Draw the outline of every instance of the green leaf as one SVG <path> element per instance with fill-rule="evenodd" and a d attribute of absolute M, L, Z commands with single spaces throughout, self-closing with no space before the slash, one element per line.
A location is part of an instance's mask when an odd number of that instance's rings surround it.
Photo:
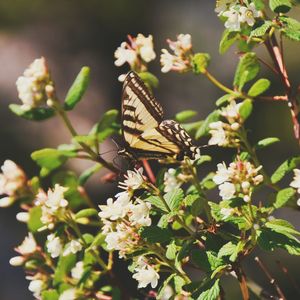
<path fill-rule="evenodd" d="M 200 296 L 196 299 L 199 300 L 214 300 L 218 299 L 219 293 L 220 295 L 219 279 L 217 279 L 211 287 L 200 294 Z"/>
<path fill-rule="evenodd" d="M 147 227 L 142 227 L 139 231 L 139 233 L 143 239 L 147 242 L 152 243 L 161 243 L 170 241 L 172 234 L 168 229 L 157 227 L 159 226 L 149 226 Z"/>
<path fill-rule="evenodd" d="M 230 102 L 233 98 L 234 97 L 230 94 L 225 94 L 225 95 L 219 98 L 216 102 L 216 103 L 217 106 L 221 106 L 226 103 Z"/>
<path fill-rule="evenodd" d="M 29 211 L 29 219 L 27 223 L 28 229 L 29 231 L 34 233 L 38 231 L 38 229 L 45 225 L 41 222 L 42 211 L 40 206 L 33 206 Z"/>
<path fill-rule="evenodd" d="M 292 18 L 290 18 L 286 16 L 282 16 L 278 18 L 280 19 L 280 20 L 284 25 L 284 26 L 281 31 L 283 32 L 286 37 L 292 40 L 296 41 L 300 41 L 300 22 Z"/>
<path fill-rule="evenodd" d="M 58 300 L 59 296 L 58 292 L 56 290 L 50 289 L 52 290 L 46 290 L 42 291 L 41 295 L 41 299 L 44 300 Z"/>
<path fill-rule="evenodd" d="M 50 118 L 55 115 L 55 111 L 51 108 L 43 108 L 41 107 L 33 108 L 30 110 L 23 111 L 25 110 L 23 110 L 21 105 L 14 104 L 10 104 L 9 107 L 10 110 L 16 115 L 25 119 L 33 121 L 42 121 Z"/>
<path fill-rule="evenodd" d="M 192 261 L 196 266 L 200 267 L 202 271 L 208 272 L 212 271 L 210 264 L 208 260 L 207 254 L 204 250 L 200 249 L 198 249 L 192 251 L 191 256 Z"/>
<path fill-rule="evenodd" d="M 176 258 L 177 248 L 177 247 L 174 241 L 172 241 L 167 247 L 166 256 L 168 259 L 173 260 Z"/>
<path fill-rule="evenodd" d="M 272 183 L 276 183 L 280 181 L 283 177 L 295 168 L 300 164 L 300 156 L 298 157 L 294 157 L 287 160 L 279 166 L 273 174 L 272 173 L 271 179 Z"/>
<path fill-rule="evenodd" d="M 75 215 L 75 219 L 86 218 L 93 216 L 95 216 L 99 213 L 98 212 L 96 209 L 90 208 L 86 208 L 88 209 L 83 209 L 76 213 Z"/>
<path fill-rule="evenodd" d="M 88 86 L 90 79 L 90 68 L 85 66 L 86 67 L 82 67 L 81 71 L 78 74 L 72 85 L 67 93 L 65 100 L 64 106 L 65 110 L 72 110 L 81 99 L 85 92 Z"/>
<path fill-rule="evenodd" d="M 200 74 L 205 72 L 208 65 L 210 61 L 210 55 L 206 53 L 197 53 L 193 56 L 192 60 L 192 64 L 193 72 L 196 74 Z"/>
<path fill-rule="evenodd" d="M 99 171 L 103 166 L 101 164 L 97 163 L 83 172 L 79 177 L 79 185 L 84 185 L 91 176 Z"/>
<path fill-rule="evenodd" d="M 182 202 L 183 202 L 184 197 L 184 193 L 182 189 L 178 188 L 179 189 L 175 189 L 165 194 L 164 197 L 171 211 L 177 210 Z"/>
<path fill-rule="evenodd" d="M 273 219 L 275 220 L 271 220 L 265 223 L 265 227 L 269 228 L 279 233 L 287 235 L 291 235 L 295 234 L 296 235 L 300 235 L 300 232 L 297 231 L 292 224 L 291 225 L 288 221 L 280 219 Z"/>
<path fill-rule="evenodd" d="M 202 124 L 199 128 L 196 133 L 195 138 L 198 139 L 203 136 L 205 136 L 209 134 L 209 129 L 210 131 L 209 125 L 210 123 L 218 121 L 219 119 L 220 114 L 218 110 L 216 110 L 211 113 L 210 113 Z"/>
<path fill-rule="evenodd" d="M 158 196 L 150 196 L 143 200 L 150 203 L 154 206 L 158 208 L 164 212 L 167 212 L 168 214 L 168 211 L 164 203 L 160 197 Z"/>
<path fill-rule="evenodd" d="M 76 255 L 74 254 L 69 254 L 71 255 L 63 256 L 61 255 L 59 258 L 57 265 L 55 269 L 53 281 L 54 286 L 58 285 L 59 284 L 64 281 L 65 276 L 69 275 L 68 274 L 74 266 L 76 262 Z"/>
<path fill-rule="evenodd" d="M 272 11 L 276 13 L 287 13 L 292 7 L 291 1 L 289 0 L 269 0 L 269 6 Z"/>
<path fill-rule="evenodd" d="M 251 31 L 250 38 L 255 37 L 261 37 L 265 35 L 272 26 L 274 24 L 270 21 L 265 21 L 261 26 L 257 27 L 253 30 Z"/>
<path fill-rule="evenodd" d="M 219 52 L 220 54 L 224 54 L 235 42 L 236 41 L 238 40 L 240 36 L 239 32 L 233 31 L 228 30 L 230 29 L 225 29 L 222 35 L 221 40 L 219 46 Z"/>
<path fill-rule="evenodd" d="M 261 94 L 265 92 L 270 86 L 270 81 L 267 79 L 262 78 L 255 82 L 249 90 L 248 93 L 248 95 L 252 97 L 256 97 Z"/>
<path fill-rule="evenodd" d="M 229 260 L 232 262 L 236 261 L 237 258 L 239 253 L 243 250 L 244 244 L 245 243 L 240 241 L 236 244 L 231 243 L 233 242 L 229 242 L 222 247 L 219 251 L 218 253 L 218 257 L 221 258 L 225 256 L 229 256 Z"/>
<path fill-rule="evenodd" d="M 284 206 L 288 203 L 290 199 L 294 198 L 295 193 L 296 193 L 295 189 L 291 188 L 284 188 L 286 189 L 281 190 L 277 193 L 275 202 L 273 204 L 274 207 L 278 209 Z"/>
<path fill-rule="evenodd" d="M 239 109 L 239 113 L 242 119 L 245 120 L 251 115 L 253 108 L 252 100 L 250 99 L 245 99 L 242 103 L 242 104 Z"/>
<path fill-rule="evenodd" d="M 176 275 L 174 273 L 172 274 L 165 280 L 164 281 L 163 283 L 160 287 L 158 291 L 158 293 L 156 297 L 156 299 L 161 300 L 164 295 L 165 288 L 166 288 L 171 281 Z M 165 299 L 164 297 L 163 299 Z"/>
<path fill-rule="evenodd" d="M 244 84 L 253 79 L 256 77 L 260 70 L 260 67 L 256 54 L 252 52 L 248 52 L 241 57 L 238 65 L 236 71 L 234 79 L 234 86 L 237 86 L 241 91 L 244 85 Z"/>
<path fill-rule="evenodd" d="M 148 87 L 152 88 L 157 88 L 159 84 L 159 81 L 157 77 L 153 74 L 149 72 L 141 72 L 137 74 L 139 75 L 139 76 Z"/>
<path fill-rule="evenodd" d="M 273 230 L 269 228 L 260 228 L 262 229 L 256 231 L 257 239 L 257 241 L 260 247 L 264 250 L 269 251 L 273 251 L 277 248 L 281 248 L 286 250 L 292 255 L 300 255 L 300 242 L 294 237 L 290 235 L 286 235 L 276 232 Z"/>
<path fill-rule="evenodd" d="M 197 113 L 197 112 L 193 110 L 187 110 L 183 111 L 179 113 L 177 113 L 175 117 L 176 121 L 180 122 L 181 123 L 185 122 L 189 120 L 198 114 Z"/>
<path fill-rule="evenodd" d="M 74 157 L 76 156 L 76 152 L 64 150 L 59 150 L 51 148 L 46 148 L 44 149 L 38 150 L 34 152 L 31 154 L 31 158 L 41 167 L 47 169 L 49 172 L 59 167 L 63 164 L 68 160 L 68 158 Z"/>
<path fill-rule="evenodd" d="M 264 0 L 253 0 L 253 4 L 254 3 L 257 10 L 263 10 L 265 6 L 264 4 Z"/>
<path fill-rule="evenodd" d="M 261 149 L 271 145 L 275 143 L 280 141 L 279 138 L 275 137 L 269 137 L 259 141 L 255 146 L 256 149 Z"/>
<path fill-rule="evenodd" d="M 197 160 L 196 164 L 197 166 L 201 165 L 206 162 L 210 162 L 212 159 L 212 157 L 208 155 L 201 155 L 199 159 Z"/>

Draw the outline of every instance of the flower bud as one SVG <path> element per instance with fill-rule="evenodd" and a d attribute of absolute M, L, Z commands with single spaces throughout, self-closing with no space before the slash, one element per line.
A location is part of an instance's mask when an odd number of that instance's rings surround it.
<path fill-rule="evenodd" d="M 10 265 L 15 266 L 19 266 L 23 265 L 24 261 L 25 261 L 24 257 L 20 256 L 14 256 L 16 257 L 12 257 L 9 261 Z"/>
<path fill-rule="evenodd" d="M 27 212 L 19 212 L 18 214 L 17 212 L 16 219 L 20 222 L 27 223 L 29 220 L 29 213 Z"/>
<path fill-rule="evenodd" d="M 240 124 L 236 122 L 232 124 L 231 125 L 231 129 L 235 131 L 236 131 L 240 128 Z"/>
<path fill-rule="evenodd" d="M 7 207 L 13 204 L 15 199 L 12 197 L 4 197 L 0 199 L 0 207 Z"/>
<path fill-rule="evenodd" d="M 243 181 L 241 185 L 244 190 L 248 190 L 250 186 L 250 183 L 248 181 L 244 181 L 244 183 Z"/>
<path fill-rule="evenodd" d="M 251 198 L 250 199 L 249 195 L 245 195 L 243 198 L 245 202 L 248 202 L 246 203 L 250 202 Z"/>

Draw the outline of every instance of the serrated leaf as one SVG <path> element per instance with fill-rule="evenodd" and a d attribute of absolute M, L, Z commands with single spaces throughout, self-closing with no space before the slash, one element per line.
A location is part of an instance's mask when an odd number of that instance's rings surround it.
<path fill-rule="evenodd" d="M 225 94 L 225 95 L 219 98 L 216 102 L 216 103 L 217 106 L 221 106 L 226 103 L 230 102 L 233 98 L 234 97 L 230 94 Z"/>
<path fill-rule="evenodd" d="M 205 136 L 209 134 L 209 129 L 210 131 L 209 125 L 210 123 L 218 121 L 219 119 L 220 114 L 218 110 L 216 110 L 211 113 L 210 113 L 202 124 L 198 129 L 195 135 L 195 138 L 198 139 L 203 136 Z"/>
<path fill-rule="evenodd" d="M 200 74 L 205 72 L 208 65 L 210 61 L 210 55 L 207 53 L 197 53 L 193 56 L 192 60 L 192 64 L 193 72 L 196 74 Z"/>
<path fill-rule="evenodd" d="M 291 1 L 289 0 L 269 0 L 269 6 L 272 11 L 276 13 L 287 13 L 292 7 Z"/>
<path fill-rule="evenodd" d="M 147 227 L 142 227 L 139 231 L 139 233 L 143 239 L 147 242 L 152 243 L 161 243 L 170 241 L 172 234 L 168 229 L 157 227 L 159 226 L 149 226 Z"/>
<path fill-rule="evenodd" d="M 35 151 L 31 154 L 31 158 L 41 167 L 47 169 L 49 172 L 59 167 L 65 163 L 68 159 L 69 158 L 74 157 L 76 156 L 76 152 L 63 150 L 59 150 L 51 148 L 46 148 L 39 150 Z"/>
<path fill-rule="evenodd" d="M 174 189 L 171 191 L 165 194 L 164 197 L 171 211 L 177 210 L 182 202 L 183 202 L 184 197 L 184 193 L 182 189 L 178 188 L 179 189 Z"/>
<path fill-rule="evenodd" d="M 292 40 L 296 41 L 300 41 L 300 22 L 292 18 L 286 16 L 283 16 L 279 17 L 280 21 L 284 24 L 284 26 L 281 31 L 283 32 L 285 36 Z"/>
<path fill-rule="evenodd" d="M 274 24 L 270 21 L 265 21 L 261 26 L 257 27 L 253 30 L 251 31 L 250 38 L 253 37 L 261 37 L 265 35 L 272 26 Z"/>
<path fill-rule="evenodd" d="M 221 40 L 219 46 L 219 52 L 220 54 L 224 54 L 235 42 L 237 40 L 238 40 L 240 35 L 239 32 L 233 31 L 228 30 L 230 29 L 225 29 L 222 35 Z"/>
<path fill-rule="evenodd" d="M 29 219 L 27 223 L 28 229 L 29 231 L 34 233 L 38 231 L 38 229 L 45 225 L 41 222 L 42 211 L 40 206 L 35 206 L 29 209 Z"/>
<path fill-rule="evenodd" d="M 14 114 L 27 120 L 36 121 L 42 121 L 50 118 L 55 115 L 55 111 L 51 108 L 43 108 L 41 107 L 33 108 L 30 110 L 24 110 L 21 105 L 14 104 L 10 104 L 9 107 L 9 108 Z"/>
<path fill-rule="evenodd" d="M 291 234 L 300 235 L 300 232 L 296 230 L 295 230 L 294 226 L 287 221 L 286 220 L 278 219 L 273 219 L 275 220 L 271 220 L 265 223 L 265 227 L 269 228 L 279 233 L 287 235 Z"/>
<path fill-rule="evenodd" d="M 277 193 L 275 202 L 273 204 L 274 207 L 278 209 L 279 208 L 285 206 L 289 201 L 289 200 L 293 198 L 296 192 L 295 189 L 291 188 L 286 188 L 282 190 L 281 190 Z"/>
<path fill-rule="evenodd" d="M 242 103 L 242 104 L 239 109 L 239 113 L 242 119 L 245 120 L 251 115 L 253 108 L 252 100 L 250 99 L 245 99 Z"/>
<path fill-rule="evenodd" d="M 256 54 L 252 52 L 248 52 L 241 57 L 235 73 L 234 82 L 234 86 L 236 86 L 241 90 L 245 83 L 255 78 L 259 72 L 260 71 L 260 67 Z"/>
<path fill-rule="evenodd" d="M 184 122 L 188 121 L 192 118 L 197 115 L 197 111 L 191 110 L 186 110 L 176 114 L 175 119 L 177 121 L 181 123 Z"/>
<path fill-rule="evenodd" d="M 300 165 L 300 157 L 295 157 L 291 158 L 282 163 L 275 171 L 272 175 L 271 178 L 272 183 L 276 183 L 280 181 L 284 176 L 290 172 L 299 165 Z"/>
<path fill-rule="evenodd" d="M 230 256 L 234 251 L 236 247 L 236 244 L 233 244 L 231 241 L 229 242 L 222 246 L 223 247 L 219 250 L 218 255 L 218 257 L 221 258 L 225 256 Z"/>
<path fill-rule="evenodd" d="M 154 206 L 158 208 L 164 212 L 168 213 L 168 211 L 164 203 L 160 197 L 158 196 L 150 196 L 143 200 L 150 203 Z"/>
<path fill-rule="evenodd" d="M 255 146 L 256 149 L 261 149 L 271 145 L 275 143 L 280 141 L 279 138 L 275 137 L 269 137 L 259 141 Z"/>
<path fill-rule="evenodd" d="M 90 68 L 85 66 L 81 69 L 67 93 L 65 100 L 64 105 L 65 110 L 72 110 L 81 99 L 85 92 L 88 86 L 90 79 Z"/>
<path fill-rule="evenodd" d="M 205 251 L 201 249 L 196 249 L 198 250 L 193 250 L 191 254 L 191 258 L 193 263 L 197 266 L 201 268 L 201 270 L 206 271 L 204 272 L 209 272 L 212 270 L 209 262 L 208 259 L 207 255 Z"/>
<path fill-rule="evenodd" d="M 174 241 L 172 242 L 167 246 L 166 257 L 171 260 L 174 260 L 176 258 L 177 248 L 177 247 Z"/>
<path fill-rule="evenodd" d="M 86 218 L 88 218 L 92 216 L 96 216 L 98 213 L 99 212 L 95 209 L 91 208 L 86 208 L 88 209 L 83 209 L 76 213 L 75 215 L 75 219 Z"/>
<path fill-rule="evenodd" d="M 157 88 L 159 84 L 159 81 L 157 77 L 153 74 L 149 72 L 141 72 L 137 74 L 139 75 L 139 76 L 148 87 L 153 88 Z"/>
<path fill-rule="evenodd" d="M 262 78 L 255 82 L 249 90 L 248 93 L 248 95 L 252 97 L 256 97 L 261 94 L 265 92 L 270 86 L 270 81 L 267 79 Z"/>
<path fill-rule="evenodd" d="M 220 295 L 219 279 L 217 279 L 211 287 L 200 294 L 200 296 L 196 299 L 199 300 L 214 300 L 218 299 L 219 293 Z"/>

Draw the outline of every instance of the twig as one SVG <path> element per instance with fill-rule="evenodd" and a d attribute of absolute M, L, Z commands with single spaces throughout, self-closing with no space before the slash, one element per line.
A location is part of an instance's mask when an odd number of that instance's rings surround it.
<path fill-rule="evenodd" d="M 291 284 L 297 292 L 298 295 L 300 295 L 300 289 L 293 277 L 290 275 L 288 270 L 287 267 L 284 266 L 280 261 L 276 261 L 276 262 L 278 266 L 281 270 L 286 276 Z"/>
<path fill-rule="evenodd" d="M 280 300 L 286 300 L 286 298 L 283 293 L 281 289 L 274 278 L 272 276 L 267 268 L 263 263 L 258 257 L 255 257 L 255 261 L 256 261 L 258 265 L 265 274 L 267 278 L 268 278 L 270 283 L 275 289 L 280 298 Z"/>
<path fill-rule="evenodd" d="M 244 300 L 248 300 L 250 299 L 246 276 L 241 266 L 238 266 L 234 269 L 237 276 L 239 282 L 242 295 L 243 299 Z"/>
<path fill-rule="evenodd" d="M 150 165 L 149 162 L 145 159 L 143 159 L 142 162 L 144 167 L 149 179 L 150 179 L 151 183 L 155 184 L 156 180 L 155 175 L 154 175 Z"/>

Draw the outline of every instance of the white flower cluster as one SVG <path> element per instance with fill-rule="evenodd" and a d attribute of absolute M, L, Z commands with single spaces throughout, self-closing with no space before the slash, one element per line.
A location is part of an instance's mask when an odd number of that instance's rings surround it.
<path fill-rule="evenodd" d="M 99 205 L 100 210 L 99 215 L 104 224 L 104 232 L 106 236 L 105 240 L 107 244 L 107 248 L 110 250 L 118 250 L 121 258 L 132 250 L 139 240 L 139 235 L 136 233 L 141 226 L 151 226 L 151 219 L 149 215 L 151 207 L 151 204 L 138 198 L 133 199 L 133 191 L 140 188 L 144 181 L 141 169 L 133 171 L 128 171 L 125 180 L 118 185 L 126 190 L 117 194 L 115 202 L 112 198 L 108 199 L 106 205 Z"/>
<path fill-rule="evenodd" d="M 55 224 L 56 220 L 64 216 L 65 210 L 68 204 L 68 200 L 64 199 L 64 193 L 69 189 L 58 185 L 60 184 L 55 184 L 54 189 L 49 189 L 47 195 L 44 191 L 40 191 L 37 196 L 35 203 L 36 206 L 41 206 L 42 211 L 41 222 L 46 226 L 39 229 L 42 230 L 47 228 L 49 229 L 53 229 Z"/>
<path fill-rule="evenodd" d="M 240 1 L 234 0 L 217 0 L 215 12 L 220 16 L 226 17 L 225 27 L 232 31 L 241 31 L 241 24 L 246 24 L 252 27 L 255 23 L 256 19 L 262 17 L 262 12 L 256 9 L 255 4 L 249 1 L 244 1 L 243 5 L 240 4 Z"/>
<path fill-rule="evenodd" d="M 162 53 L 160 59 L 161 64 L 162 68 L 161 70 L 164 74 L 170 71 L 183 72 L 190 68 L 190 59 L 189 57 L 191 53 L 192 45 L 191 34 L 179 34 L 176 41 L 172 41 L 168 39 L 167 42 L 169 46 L 173 53 L 171 53 L 166 49 L 162 49 Z"/>
<path fill-rule="evenodd" d="M 119 67 L 126 63 L 130 65 L 131 69 L 140 72 L 147 71 L 147 63 L 148 63 L 156 58 L 156 55 L 154 51 L 153 40 L 152 34 L 147 37 L 140 33 L 135 38 L 128 35 L 128 42 L 122 42 L 120 46 L 116 50 L 114 54 L 115 58 L 115 65 Z M 122 74 L 119 78 L 120 81 L 123 81 L 126 75 L 127 74 Z"/>
<path fill-rule="evenodd" d="M 178 178 L 178 175 L 176 175 L 176 170 L 173 168 L 169 168 L 164 174 L 164 192 L 170 192 L 177 189 L 181 186 L 181 182 Z"/>
<path fill-rule="evenodd" d="M 27 237 L 25 237 L 24 241 L 16 248 L 14 249 L 22 256 L 16 256 L 11 258 L 10 261 L 9 261 L 11 265 L 16 266 L 22 265 L 30 256 L 31 254 L 35 253 L 38 249 L 38 247 L 33 235 L 31 234 L 33 233 L 29 233 Z"/>
<path fill-rule="evenodd" d="M 54 89 L 53 84 L 50 79 L 50 75 L 47 66 L 45 58 L 42 57 L 38 59 L 35 59 L 31 65 L 24 71 L 23 76 L 21 76 L 17 79 L 16 83 L 19 99 L 23 102 L 22 109 L 25 110 L 29 110 L 42 104 L 42 103 L 46 103 L 47 98 L 46 93 L 46 89 Z"/>
<path fill-rule="evenodd" d="M 295 169 L 293 170 L 294 174 L 293 180 L 290 184 L 290 186 L 298 190 L 297 191 L 297 192 L 300 196 L 300 169 Z M 297 205 L 300 206 L 300 197 L 297 201 Z"/>
<path fill-rule="evenodd" d="M 229 104 L 229 105 L 225 107 L 220 110 L 220 115 L 227 121 L 225 122 L 221 121 L 213 122 L 209 124 L 210 129 L 209 132 L 212 136 L 208 143 L 210 145 L 216 145 L 226 147 L 234 147 L 239 144 L 239 140 L 236 135 L 237 129 L 238 131 L 243 121 L 239 113 L 239 110 L 242 104 L 242 103 L 237 104 L 233 99 Z"/>
<path fill-rule="evenodd" d="M 251 196 L 253 187 L 259 184 L 263 181 L 263 176 L 258 173 L 262 166 L 255 168 L 250 162 L 237 160 L 239 161 L 230 163 L 229 167 L 227 168 L 225 163 L 219 163 L 217 166 L 218 169 L 215 176 L 214 175 L 213 180 L 219 187 L 220 195 L 223 200 L 227 200 L 231 199 L 235 197 L 242 197 L 246 203 L 247 202 L 251 201 Z M 228 212 L 223 214 L 228 215 Z"/>
<path fill-rule="evenodd" d="M 138 288 L 143 288 L 150 284 L 152 288 L 156 287 L 158 283 L 158 280 L 160 277 L 158 273 L 155 270 L 147 261 L 145 257 L 141 256 L 137 259 L 137 264 L 134 270 L 136 272 L 135 273 L 132 277 L 138 281 Z"/>
<path fill-rule="evenodd" d="M 37 299 L 42 299 L 40 298 L 42 290 L 45 288 L 45 284 L 41 277 L 40 279 L 40 277 L 38 273 L 36 276 L 26 276 L 26 279 L 31 281 L 30 282 L 28 288 L 33 294 L 33 296 Z"/>
<path fill-rule="evenodd" d="M 18 166 L 11 160 L 5 160 L 4 164 L 1 167 L 2 173 L 0 173 L 0 195 L 7 195 L 7 196 L 0 198 L 0 207 L 6 207 L 10 205 L 15 201 L 18 196 L 22 196 L 22 190 L 26 184 L 26 176 L 22 169 Z"/>

